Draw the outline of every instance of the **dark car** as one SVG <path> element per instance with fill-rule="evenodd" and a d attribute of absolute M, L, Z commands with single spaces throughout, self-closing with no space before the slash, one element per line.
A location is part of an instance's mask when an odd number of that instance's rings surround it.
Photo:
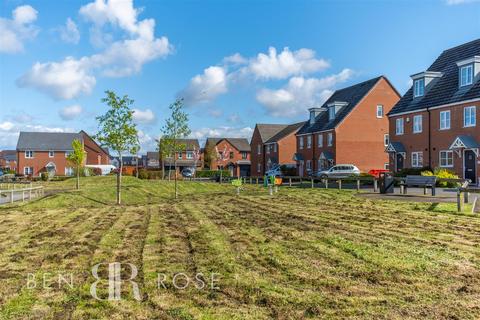
<path fill-rule="evenodd" d="M 191 168 L 184 168 L 181 173 L 184 178 L 193 178 L 195 173 L 195 169 Z"/>

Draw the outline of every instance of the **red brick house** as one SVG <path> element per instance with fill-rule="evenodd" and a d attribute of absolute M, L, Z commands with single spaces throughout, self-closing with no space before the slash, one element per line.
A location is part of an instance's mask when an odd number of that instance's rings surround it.
<path fill-rule="evenodd" d="M 209 150 L 205 152 L 217 153 L 217 150 L 221 157 L 214 157 L 209 165 L 211 170 L 217 170 L 221 169 L 225 170 L 229 170 L 232 176 L 242 176 L 240 177 L 250 176 L 250 168 L 251 164 L 250 155 L 250 145 L 247 139 L 243 138 L 207 138 L 204 150 Z"/>
<path fill-rule="evenodd" d="M 366 172 L 372 169 L 383 169 L 388 167 L 388 157 L 385 153 L 385 148 L 388 144 L 388 120 L 386 115 L 400 98 L 399 94 L 386 77 L 382 76 L 342 89 L 338 90 L 319 108 L 310 108 L 310 119 L 297 133 L 297 152 L 294 157 L 297 162 L 297 172 L 301 177 L 312 171 L 327 169 L 336 164 L 352 164 L 358 167 L 361 171 Z"/>
<path fill-rule="evenodd" d="M 412 75 L 413 85 L 388 114 L 390 125 L 390 133 L 391 141 L 387 149 L 389 157 L 391 168 L 398 171 L 404 168 L 440 167 L 454 171 L 459 177 L 469 179 L 474 183 L 479 183 L 480 157 L 480 126 L 477 122 L 477 112 L 480 108 L 480 38 L 468 43 L 446 50 L 440 55 L 426 71 Z"/>
<path fill-rule="evenodd" d="M 69 152 L 72 152 L 72 143 L 74 139 L 82 141 L 86 154 L 85 165 L 110 164 L 109 155 L 107 151 L 99 146 L 90 136 L 83 131 L 79 133 L 36 132 L 20 132 L 16 150 L 18 160 L 16 170 L 18 174 L 35 176 L 39 176 L 41 172 L 49 172 L 56 175 L 73 175 L 73 169 L 68 163 L 66 158 Z"/>
<path fill-rule="evenodd" d="M 0 151 L 0 169 L 6 169 L 14 171 L 16 171 L 17 163 L 17 154 L 16 150 L 2 150 L 4 151 Z"/>
<path fill-rule="evenodd" d="M 199 144 L 198 139 L 178 139 L 177 142 L 185 146 L 185 150 L 181 152 L 176 153 L 174 156 L 176 160 L 177 168 L 176 169 L 177 174 L 181 172 L 184 168 L 193 168 L 200 169 L 202 166 L 202 158 Z M 168 156 L 163 159 L 159 156 L 159 160 L 164 166 L 164 170 L 174 170 L 175 162 L 173 156 Z M 198 159 L 195 159 L 197 153 L 198 155 Z"/>
<path fill-rule="evenodd" d="M 285 165 L 291 167 L 295 167 L 296 163 L 294 159 L 294 155 L 296 151 L 296 139 L 295 135 L 300 128 L 305 124 L 301 122 L 289 125 L 281 124 L 257 124 L 254 131 L 251 142 L 251 149 L 252 159 L 251 174 L 254 176 L 259 176 L 264 175 L 264 172 L 277 165 Z"/>

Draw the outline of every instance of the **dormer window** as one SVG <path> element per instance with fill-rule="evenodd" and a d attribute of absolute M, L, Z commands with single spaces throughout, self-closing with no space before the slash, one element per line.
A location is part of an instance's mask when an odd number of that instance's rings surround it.
<path fill-rule="evenodd" d="M 414 81 L 414 97 L 420 97 L 424 95 L 425 84 L 425 80 L 422 78 Z"/>
<path fill-rule="evenodd" d="M 334 119 L 335 117 L 335 106 L 331 106 L 330 108 L 329 106 L 329 121 Z"/>
<path fill-rule="evenodd" d="M 473 83 L 473 65 L 469 64 L 471 65 L 462 66 L 460 69 L 460 87 L 470 85 Z"/>

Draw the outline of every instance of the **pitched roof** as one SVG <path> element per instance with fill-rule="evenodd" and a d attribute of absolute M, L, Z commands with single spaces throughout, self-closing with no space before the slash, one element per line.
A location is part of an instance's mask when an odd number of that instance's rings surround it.
<path fill-rule="evenodd" d="M 264 143 L 279 132 L 284 129 L 289 125 L 286 124 L 257 124 L 258 131 L 259 131 L 262 142 Z"/>
<path fill-rule="evenodd" d="M 0 159 L 2 159 L 10 161 L 16 161 L 17 159 L 17 151 L 15 150 L 2 150 L 4 151 L 0 151 Z"/>
<path fill-rule="evenodd" d="M 250 145 L 247 139 L 245 138 L 228 138 L 224 137 L 220 138 L 216 137 L 218 138 L 207 138 L 206 142 L 206 146 L 210 144 L 216 145 L 223 140 L 227 140 L 230 144 L 238 150 L 241 151 L 245 151 L 249 152 L 251 149 Z"/>
<path fill-rule="evenodd" d="M 17 144 L 17 150 L 20 151 L 30 150 L 35 151 L 68 151 L 72 150 L 72 142 L 75 138 L 83 142 L 83 136 L 79 133 L 71 133 L 49 132 L 20 132 Z"/>
<path fill-rule="evenodd" d="M 288 125 L 283 129 L 276 133 L 276 134 L 266 141 L 266 143 L 270 143 L 277 142 L 289 135 L 293 133 L 295 133 L 306 123 L 304 122 L 301 122 L 289 125 Z"/>
<path fill-rule="evenodd" d="M 316 118 L 314 123 L 312 126 L 308 120 L 303 126 L 298 132 L 298 134 L 302 134 L 322 131 L 334 129 L 357 105 L 361 100 L 374 86 L 381 78 L 387 78 L 380 76 L 375 78 L 362 82 L 346 88 L 335 91 L 331 97 L 322 105 L 320 114 Z M 328 110 L 327 105 L 337 101 L 341 102 L 345 102 L 347 103 L 338 110 L 333 120 L 329 120 Z"/>
<path fill-rule="evenodd" d="M 147 158 L 148 159 L 159 160 L 159 154 L 158 150 L 157 152 L 153 151 L 155 152 L 147 152 L 146 156 Z"/>
<path fill-rule="evenodd" d="M 480 81 L 476 81 L 472 85 L 459 88 L 459 70 L 456 63 L 463 60 L 476 56 L 480 56 L 480 39 L 478 39 L 461 45 L 444 51 L 426 71 L 440 72 L 444 74 L 432 84 L 432 88 L 424 93 L 424 97 L 413 98 L 413 86 L 408 90 L 387 115 L 393 115 L 399 113 L 412 111 L 447 104 L 454 103 L 477 98 L 480 98 Z"/>

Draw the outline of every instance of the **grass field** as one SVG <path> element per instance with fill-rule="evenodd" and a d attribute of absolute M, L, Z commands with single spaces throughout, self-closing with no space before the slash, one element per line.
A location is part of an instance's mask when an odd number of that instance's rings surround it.
<path fill-rule="evenodd" d="M 209 183 L 180 183 L 181 200 L 172 201 L 172 183 L 125 178 L 123 206 L 114 206 L 114 180 L 110 177 L 94 177 L 82 179 L 82 192 L 73 191 L 74 180 L 48 184 L 48 190 L 62 192 L 25 205 L 0 207 L 0 319 L 271 319 L 336 318 L 397 319 L 419 318 L 432 319 L 480 319 L 480 217 L 469 214 L 456 214 L 454 204 L 431 205 L 401 202 L 372 201 L 354 196 L 354 192 L 318 189 L 283 188 L 272 198 L 264 188 L 249 186 L 237 197 L 232 186 Z M 126 284 L 122 301 L 98 301 L 90 295 L 91 285 L 95 280 L 91 273 L 93 264 L 115 262 L 133 263 L 139 269 L 137 278 L 142 301 L 137 301 Z M 172 277 L 180 273 L 192 276 L 202 272 L 206 281 L 213 273 L 218 279 L 215 289 L 190 286 L 183 290 L 174 287 Z M 47 272 L 47 281 L 59 275 L 72 274 L 74 287 L 50 281 L 49 290 L 41 287 L 42 277 Z M 28 272 L 36 276 L 36 289 L 26 288 Z M 157 285 L 159 274 L 166 275 L 165 287 Z M 99 296 L 106 293 L 106 282 L 100 282 Z"/>

